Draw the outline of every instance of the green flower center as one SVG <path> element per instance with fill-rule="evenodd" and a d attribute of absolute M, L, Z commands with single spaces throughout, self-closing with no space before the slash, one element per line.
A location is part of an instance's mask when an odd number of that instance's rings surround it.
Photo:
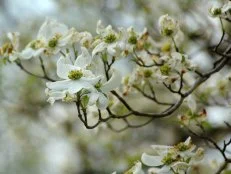
<path fill-rule="evenodd" d="M 147 78 L 151 77 L 153 73 L 151 70 L 148 69 L 144 71 L 144 77 Z"/>
<path fill-rule="evenodd" d="M 104 37 L 104 42 L 108 43 L 112 43 L 117 39 L 115 34 L 110 34 Z"/>
<path fill-rule="evenodd" d="M 189 149 L 189 146 L 188 146 L 181 142 L 182 143 L 177 144 L 176 147 L 179 151 L 185 151 Z"/>
<path fill-rule="evenodd" d="M 38 40 L 35 40 L 31 42 L 30 47 L 35 50 L 36 50 L 43 47 L 44 45 L 42 41 Z"/>
<path fill-rule="evenodd" d="M 130 38 L 129 36 L 128 43 L 133 44 L 135 45 L 137 42 L 137 37 L 134 35 L 133 34 Z"/>
<path fill-rule="evenodd" d="M 164 157 L 161 162 L 166 165 L 168 165 L 172 164 L 175 160 L 172 156 L 172 155 L 173 154 L 169 153 L 165 156 Z"/>
<path fill-rule="evenodd" d="M 164 28 L 164 30 L 162 32 L 163 35 L 166 36 L 171 36 L 173 34 L 173 30 L 166 28 Z"/>
<path fill-rule="evenodd" d="M 56 47 L 58 42 L 57 39 L 54 38 L 50 40 L 48 44 L 49 47 L 52 48 Z"/>
<path fill-rule="evenodd" d="M 171 69 L 166 63 L 164 66 L 163 64 L 160 68 L 161 73 L 164 75 L 169 75 Z"/>
<path fill-rule="evenodd" d="M 81 70 L 71 70 L 68 75 L 68 78 L 72 80 L 76 80 L 80 79 L 83 75 L 83 74 Z"/>
<path fill-rule="evenodd" d="M 212 10 L 211 13 L 212 15 L 217 16 L 221 14 L 222 12 L 221 8 L 216 8 Z"/>
<path fill-rule="evenodd" d="M 98 90 L 102 87 L 102 83 L 100 81 L 95 84 L 95 88 Z"/>

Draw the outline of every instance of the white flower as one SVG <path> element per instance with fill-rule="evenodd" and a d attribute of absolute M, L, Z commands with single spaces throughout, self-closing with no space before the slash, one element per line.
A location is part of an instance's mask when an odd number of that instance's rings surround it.
<path fill-rule="evenodd" d="M 90 93 L 86 95 L 89 97 L 89 103 L 87 104 L 91 105 L 96 104 L 99 109 L 105 109 L 108 105 L 108 99 L 106 95 L 107 94 L 111 91 L 115 89 L 120 85 L 122 77 L 120 72 L 118 70 L 114 69 L 112 70 L 113 72 L 111 78 L 105 83 L 103 84 L 102 85 L 100 81 L 99 83 L 95 85 L 95 88 L 88 89 Z"/>
<path fill-rule="evenodd" d="M 62 48 L 68 45 L 72 40 L 72 36 L 76 35 L 75 34 L 75 30 L 73 29 L 69 29 L 66 25 L 59 23 L 55 20 L 50 19 L 46 19 L 46 20 L 42 25 L 40 28 L 36 39 L 30 42 L 26 47 L 21 53 L 21 59 L 29 59 L 33 57 L 37 57 L 43 53 L 50 54 L 57 54 L 60 50 Z"/>
<path fill-rule="evenodd" d="M 96 76 L 89 70 L 87 70 L 87 66 L 91 64 L 92 58 L 88 52 L 86 48 L 82 47 L 82 54 L 78 56 L 78 57 L 75 62 L 74 65 L 69 64 L 68 59 L 67 57 L 63 57 L 63 56 L 58 60 L 57 65 L 57 74 L 60 78 L 65 80 L 53 82 L 49 82 L 46 84 L 48 88 L 54 91 L 66 91 L 70 93 L 70 94 L 74 94 L 78 92 L 83 88 L 87 89 L 94 88 L 94 85 L 99 82 L 102 77 L 100 76 Z"/>
<path fill-rule="evenodd" d="M 97 53 L 105 52 L 104 51 L 106 50 L 108 54 L 113 56 L 116 55 L 118 47 L 118 45 L 117 41 L 119 36 L 118 35 L 112 28 L 112 26 L 110 25 L 105 28 L 102 25 L 101 21 L 98 21 L 97 26 L 97 31 L 96 29 L 97 35 L 98 33 L 100 37 L 99 40 L 96 40 L 97 44 L 93 50 L 92 53 L 93 58 Z"/>
<path fill-rule="evenodd" d="M 180 173 L 184 173 L 189 168 L 192 163 L 193 160 L 197 160 L 202 158 L 196 158 L 196 156 L 203 156 L 201 155 L 197 155 L 195 154 L 200 154 L 201 150 L 198 151 L 200 152 L 193 153 L 194 149 L 195 149 L 195 145 L 192 144 L 191 140 L 190 136 L 185 142 L 177 144 L 176 146 L 167 146 L 153 145 L 152 147 L 154 150 L 155 155 L 149 155 L 145 153 L 142 154 L 141 160 L 145 165 L 155 167 L 150 170 L 155 172 L 153 173 L 171 173 L 171 170 L 175 170 L 173 171 Z"/>
<path fill-rule="evenodd" d="M 166 14 L 167 15 L 162 15 L 159 19 L 159 23 L 160 31 L 161 35 L 171 37 L 175 35 L 179 29 L 179 25 L 177 21 L 171 17 Z"/>
<path fill-rule="evenodd" d="M 82 54 L 78 56 L 76 60 L 72 66 L 70 63 L 68 57 L 62 57 L 58 60 L 57 65 L 57 74 L 60 78 L 65 80 L 53 82 L 49 82 L 46 84 L 49 90 L 48 94 L 49 98 L 48 101 L 52 104 L 55 100 L 72 101 L 76 100 L 75 94 L 84 89 L 83 96 L 87 96 L 89 100 L 87 103 L 88 105 L 92 105 L 96 104 L 99 109 L 104 109 L 108 106 L 108 102 L 107 93 L 108 93 L 116 88 L 120 85 L 122 79 L 121 74 L 117 69 L 113 68 L 111 77 L 108 81 L 104 82 L 104 79 L 102 75 L 97 75 L 93 74 L 91 70 L 88 69 L 92 63 L 92 57 L 89 53 L 85 47 L 81 47 Z"/>
<path fill-rule="evenodd" d="M 10 41 L 10 43 L 8 43 L 4 44 L 2 48 L 0 48 L 0 56 L 5 57 L 3 58 L 8 57 L 9 57 L 9 60 L 12 61 L 16 60 L 18 56 L 19 44 L 19 38 L 20 34 L 17 32 L 9 32 L 11 33 L 7 33 L 7 36 Z"/>
<path fill-rule="evenodd" d="M 121 38 L 118 42 L 118 47 L 122 50 L 120 51 L 125 51 L 129 53 L 132 53 L 138 41 L 139 35 L 140 34 L 136 33 L 132 27 L 127 28 L 129 29 L 120 28 L 119 31 L 120 29 L 120 38 Z"/>
<path fill-rule="evenodd" d="M 227 3 L 222 6 L 224 7 L 220 7 L 214 6 L 209 9 L 209 14 L 213 17 L 230 17 L 231 13 L 230 15 L 231 6 L 231 2 L 229 0 Z"/>

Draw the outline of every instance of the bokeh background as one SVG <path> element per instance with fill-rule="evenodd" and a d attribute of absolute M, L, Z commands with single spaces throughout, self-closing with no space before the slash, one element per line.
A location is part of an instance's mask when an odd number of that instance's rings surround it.
<path fill-rule="evenodd" d="M 177 112 L 169 119 L 156 120 L 147 126 L 137 129 L 129 129 L 120 133 L 116 133 L 102 126 L 95 130 L 87 130 L 78 119 L 75 104 L 65 104 L 57 102 L 52 106 L 46 102 L 45 90 L 45 81 L 28 76 L 13 64 L 5 65 L 1 62 L 0 67 L 0 174 L 105 174 L 115 171 L 121 173 L 132 166 L 133 162 L 140 159 L 142 152 L 150 150 L 149 145 L 154 144 L 173 144 L 185 139 L 188 135 L 179 125 L 176 120 Z M 208 16 L 208 8 L 213 4 L 218 4 L 222 1 L 204 0 L 22 0 L 0 0 L 0 39 L 2 43 L 6 40 L 6 32 L 20 31 L 22 46 L 35 37 L 41 25 L 47 16 L 66 24 L 71 27 L 75 27 L 79 31 L 89 31 L 95 34 L 96 24 L 99 19 L 106 25 L 110 24 L 116 27 L 127 27 L 132 26 L 137 30 L 141 32 L 145 26 L 153 36 L 158 35 L 158 17 L 167 13 L 179 19 L 184 35 L 179 36 L 178 41 L 184 49 L 196 62 L 200 62 L 201 69 L 205 70 L 211 67 L 213 56 L 209 52 L 209 47 L 218 40 L 220 35 L 219 22 Z M 212 126 L 210 132 L 218 141 L 231 136 L 224 126 L 224 120 L 231 122 L 231 111 L 229 105 L 222 103 L 209 104 L 206 106 L 209 122 Z M 207 158 L 216 158 L 219 163 L 222 158 L 212 150 L 207 150 Z M 156 109 L 152 104 L 139 106 L 144 110 Z M 133 97 L 131 103 L 145 103 L 138 97 Z M 41 71 L 28 62 L 28 67 L 35 72 Z M 194 139 L 198 145 L 204 146 L 203 142 Z M 217 81 L 223 75 L 219 76 L 210 81 Z M 55 64 L 48 67 L 55 70 Z"/>

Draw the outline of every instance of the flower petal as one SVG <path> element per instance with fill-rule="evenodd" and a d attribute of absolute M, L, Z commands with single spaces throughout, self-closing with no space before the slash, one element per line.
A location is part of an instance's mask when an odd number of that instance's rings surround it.
<path fill-rule="evenodd" d="M 73 84 L 73 81 L 69 80 L 62 80 L 64 81 L 49 82 L 46 83 L 46 85 L 49 89 L 56 90 L 67 90 L 69 87 L 70 86 Z"/>
<path fill-rule="evenodd" d="M 68 31 L 68 27 L 66 25 L 59 23 L 55 20 L 47 18 L 40 28 L 38 33 L 37 38 L 42 38 L 46 40 L 49 40 L 50 39 L 57 34 L 61 34 L 62 36 L 66 35 Z"/>
<path fill-rule="evenodd" d="M 19 54 L 20 59 L 24 59 L 27 60 L 33 57 L 36 57 L 42 54 L 44 50 L 44 48 L 42 48 L 35 50 L 29 47 L 26 48 L 20 53 Z"/>
<path fill-rule="evenodd" d="M 98 97 L 97 107 L 100 109 L 106 109 L 106 107 L 107 107 L 109 102 L 107 97 L 103 94 L 101 93 L 99 93 L 99 99 Z"/>
<path fill-rule="evenodd" d="M 99 97 L 99 93 L 97 92 L 90 92 L 92 93 L 88 94 L 89 98 L 89 100 L 88 104 L 90 105 L 94 105 L 98 99 Z"/>
<path fill-rule="evenodd" d="M 68 79 L 68 75 L 71 70 L 76 70 L 81 69 L 72 65 L 68 64 L 68 59 L 62 56 L 57 62 L 57 74 L 60 78 L 64 79 Z"/>
<path fill-rule="evenodd" d="M 111 91 L 117 88 L 117 86 L 118 88 L 120 84 L 122 79 L 121 73 L 117 70 L 115 69 L 113 69 L 113 73 L 111 78 L 101 87 L 102 92 L 106 93 Z"/>
<path fill-rule="evenodd" d="M 91 63 L 92 59 L 92 58 L 88 51 L 85 47 L 81 47 L 82 54 L 78 56 L 74 64 L 76 66 L 83 68 L 85 68 Z"/>
<path fill-rule="evenodd" d="M 72 86 L 71 84 L 68 88 L 68 91 L 70 94 L 74 94 L 78 92 L 82 89 L 94 88 L 92 87 L 94 86 L 90 83 L 81 79 L 73 81 L 72 82 Z"/>
<path fill-rule="evenodd" d="M 107 46 L 107 44 L 103 42 L 102 42 L 96 46 L 93 50 L 92 53 L 92 57 L 94 57 L 97 53 L 101 52 L 105 51 L 104 50 Z"/>
<path fill-rule="evenodd" d="M 152 156 L 145 153 L 143 153 L 141 157 L 141 161 L 146 165 L 149 166 L 158 166 L 163 165 L 162 161 L 161 163 L 162 157 L 158 156 Z"/>
<path fill-rule="evenodd" d="M 154 153 L 158 154 L 159 155 L 163 155 L 167 153 L 167 152 L 172 146 L 158 145 L 152 145 L 150 146 L 154 149 Z"/>

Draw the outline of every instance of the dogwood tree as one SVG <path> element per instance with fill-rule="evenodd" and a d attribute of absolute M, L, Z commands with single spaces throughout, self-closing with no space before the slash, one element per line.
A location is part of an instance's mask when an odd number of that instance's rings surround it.
<path fill-rule="evenodd" d="M 216 168 L 215 173 L 221 173 L 226 170 L 231 162 L 231 158 L 227 149 L 231 142 L 231 137 L 221 145 L 207 134 L 208 129 L 207 114 L 205 107 L 218 99 L 229 102 L 230 93 L 231 75 L 227 67 L 230 61 L 231 54 L 230 39 L 223 22 L 230 24 L 231 18 L 231 0 L 220 6 L 214 6 L 208 9 L 208 15 L 219 21 L 221 33 L 219 41 L 214 45 L 207 45 L 214 58 L 212 67 L 207 70 L 202 69 L 199 63 L 194 61 L 178 40 L 184 32 L 181 27 L 181 21 L 167 14 L 160 16 L 158 25 L 159 33 L 154 35 L 145 28 L 141 31 L 137 31 L 132 27 L 127 28 L 121 27 L 115 28 L 110 25 L 106 26 L 100 21 L 98 21 L 95 34 L 85 31 L 81 32 L 75 28 L 71 28 L 51 18 L 47 18 L 38 31 L 37 36 L 24 47 L 20 46 L 20 32 L 7 33 L 8 41 L 0 47 L 1 60 L 8 64 L 14 64 L 27 74 L 45 81 L 44 94 L 38 94 L 47 96 L 47 101 L 52 105 L 57 102 L 63 102 L 76 105 L 76 116 L 87 129 L 96 129 L 102 125 L 106 129 L 118 132 L 145 126 L 155 120 L 174 117 L 182 128 L 188 131 L 189 138 L 184 142 L 173 145 L 152 145 L 153 156 L 144 152 L 140 159 L 127 173 L 140 174 L 146 172 L 151 174 L 158 173 L 172 173 L 176 174 L 193 173 L 193 168 L 203 159 L 204 153 L 203 148 L 196 148 L 192 141 L 191 136 L 204 141 L 210 146 L 218 151 L 223 157 L 223 164 Z M 135 95 L 141 98 L 136 104 L 142 106 L 142 99 L 146 99 L 151 102 L 149 111 L 142 110 L 130 103 Z M 24 63 L 36 58 L 40 64 L 35 65 L 41 68 L 42 75 L 28 70 Z M 224 69 L 227 70 L 222 78 L 215 80 L 212 87 L 210 81 L 214 74 Z M 45 66 L 48 60 L 56 61 L 56 68 L 52 69 Z M 111 124 L 115 120 L 120 120 L 124 123 L 123 127 Z M 137 118 L 145 118 L 145 121 L 133 122 Z M 231 124 L 226 122 L 226 129 L 231 130 Z"/>

